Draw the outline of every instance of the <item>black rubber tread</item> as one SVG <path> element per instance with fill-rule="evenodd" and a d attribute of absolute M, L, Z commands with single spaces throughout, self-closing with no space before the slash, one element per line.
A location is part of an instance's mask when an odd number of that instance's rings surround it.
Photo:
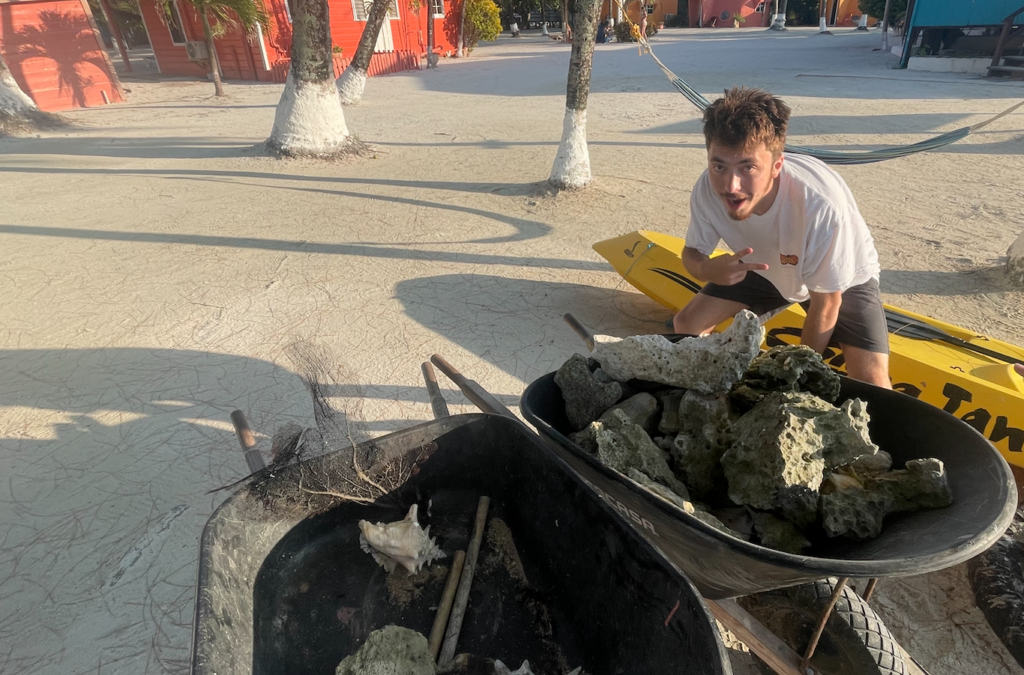
<path fill-rule="evenodd" d="M 822 675 L 907 675 L 908 670 L 900 648 L 888 629 L 874 611 L 847 585 L 838 599 L 811 662 L 812 667 Z M 739 603 L 800 654 L 804 653 L 814 626 L 836 587 L 837 579 L 828 579 L 813 583 L 740 598 Z M 760 663 L 762 671 L 768 674 L 773 672 L 766 664 Z"/>
<path fill-rule="evenodd" d="M 1024 668 L 1024 541 L 1024 509 L 1017 511 L 1013 522 L 1001 538 L 986 551 L 968 562 L 968 573 L 977 605 L 993 630 L 1019 664 Z"/>

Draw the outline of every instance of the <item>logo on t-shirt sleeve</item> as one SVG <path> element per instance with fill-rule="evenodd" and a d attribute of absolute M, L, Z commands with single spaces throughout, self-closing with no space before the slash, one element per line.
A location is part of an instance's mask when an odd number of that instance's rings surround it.
<path fill-rule="evenodd" d="M 780 263 L 783 265 L 791 265 L 796 266 L 799 260 L 797 255 L 792 255 L 780 254 Z"/>

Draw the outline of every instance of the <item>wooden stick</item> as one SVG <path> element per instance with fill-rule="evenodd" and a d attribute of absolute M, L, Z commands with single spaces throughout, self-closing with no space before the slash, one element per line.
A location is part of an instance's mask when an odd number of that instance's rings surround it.
<path fill-rule="evenodd" d="M 435 661 L 438 657 L 442 641 L 451 611 L 466 557 L 466 553 L 460 550 L 455 553 L 451 569 L 444 588 L 440 604 L 430 633 L 429 644 L 430 651 Z"/>
<path fill-rule="evenodd" d="M 732 632 L 772 669 L 780 675 L 808 675 L 807 671 L 801 667 L 801 657 L 784 642 L 731 599 L 714 601 L 705 599 L 705 602 L 716 619 Z"/>
<path fill-rule="evenodd" d="M 593 351 L 595 347 L 594 336 L 593 332 L 570 313 L 565 313 L 563 318 L 573 331 L 582 339 L 589 350 Z"/>
<path fill-rule="evenodd" d="M 262 456 L 256 448 L 256 441 L 243 412 L 239 410 L 235 410 L 230 414 L 230 418 L 243 451 L 250 473 L 254 473 L 262 469 L 266 466 Z"/>
<path fill-rule="evenodd" d="M 474 526 L 473 533 L 448 626 L 445 634 L 443 646 L 437 663 L 442 667 L 454 658 L 458 640 L 468 603 L 470 591 L 480 549 L 490 501 L 490 497 L 482 496 L 479 500 Z"/>

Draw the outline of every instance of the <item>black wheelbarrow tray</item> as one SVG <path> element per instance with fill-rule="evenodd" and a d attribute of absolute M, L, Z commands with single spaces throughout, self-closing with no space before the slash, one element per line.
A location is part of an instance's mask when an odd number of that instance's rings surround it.
<path fill-rule="evenodd" d="M 716 675 L 731 673 L 724 646 L 710 613 L 691 583 L 520 422 L 493 415 L 471 414 L 445 418 L 372 440 L 377 461 L 404 459 L 415 467 L 404 484 L 372 504 L 346 502 L 304 513 L 302 501 L 282 497 L 294 493 L 304 472 L 329 472 L 352 461 L 352 448 L 321 456 L 266 474 L 233 495 L 213 513 L 202 534 L 191 667 L 195 675 L 303 673 L 331 675 L 342 658 L 358 649 L 371 631 L 392 623 L 429 634 L 440 593 L 404 607 L 387 601 L 386 574 L 359 546 L 359 519 L 388 522 L 401 519 L 412 503 L 420 504 L 421 521 L 428 510 L 438 542 L 449 556 L 434 565 L 450 563 L 454 548 L 465 548 L 466 536 L 461 542 L 443 539 L 445 517 L 471 525 L 478 496 L 491 496 L 490 514 L 507 522 L 533 593 L 542 598 L 550 614 L 550 635 L 570 667 L 580 666 L 593 675 L 620 673 Z M 501 659 L 515 668 L 523 660 L 544 661 L 534 632 L 517 600 L 478 583 L 475 579 L 457 651 Z M 371 477 L 379 465 L 363 468 Z"/>
<path fill-rule="evenodd" d="M 856 397 L 868 403 L 870 437 L 881 449 L 891 454 L 896 469 L 911 459 L 933 457 L 944 461 L 955 502 L 950 507 L 889 515 L 880 537 L 862 542 L 839 538 L 816 544 L 809 555 L 794 555 L 752 544 L 711 527 L 607 467 L 570 440 L 561 392 L 551 372 L 529 385 L 521 398 L 521 411 L 559 455 L 584 480 L 633 523 L 635 527 L 685 573 L 705 598 L 718 600 L 798 585 L 829 577 L 870 578 L 917 575 L 946 568 L 968 560 L 993 544 L 1012 522 L 1018 496 L 1009 466 L 994 447 L 977 431 L 952 415 L 904 394 L 886 390 L 843 377 L 839 402 Z"/>

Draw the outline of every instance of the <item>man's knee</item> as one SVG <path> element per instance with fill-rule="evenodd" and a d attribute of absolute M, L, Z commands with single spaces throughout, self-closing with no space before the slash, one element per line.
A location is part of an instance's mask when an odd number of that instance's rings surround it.
<path fill-rule="evenodd" d="M 892 388 L 889 372 L 889 357 L 887 353 L 874 352 L 841 344 L 845 356 L 847 372 L 851 378 L 888 389 Z"/>
<path fill-rule="evenodd" d="M 673 319 L 673 326 L 674 332 L 678 334 L 695 335 L 702 335 L 710 330 L 699 323 L 698 318 L 699 318 L 689 305 L 683 307 L 680 311 L 676 313 Z"/>

